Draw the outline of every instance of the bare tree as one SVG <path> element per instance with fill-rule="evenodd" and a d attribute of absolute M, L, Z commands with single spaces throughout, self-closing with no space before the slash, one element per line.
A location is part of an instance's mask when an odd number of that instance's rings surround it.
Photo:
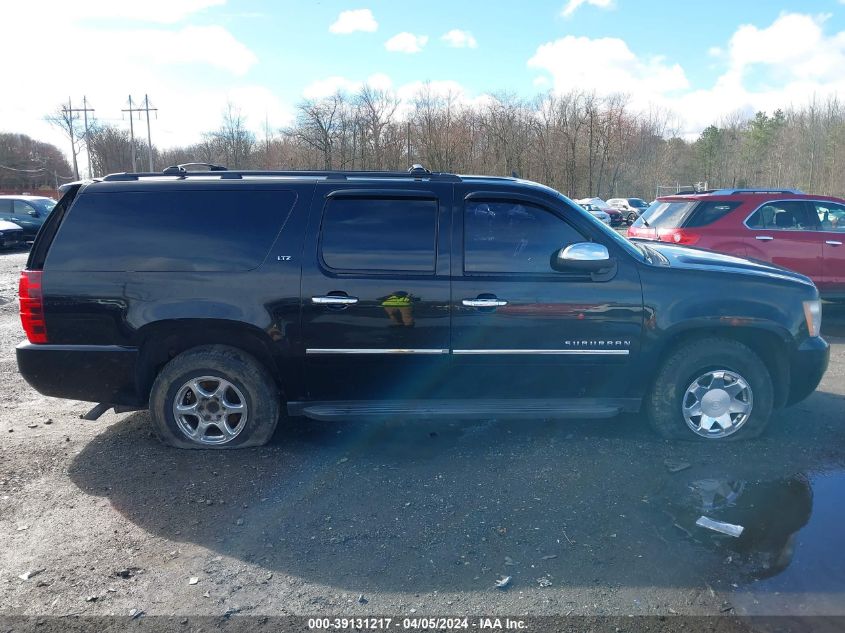
<path fill-rule="evenodd" d="M 332 169 L 333 163 L 333 151 L 338 143 L 340 138 L 341 125 L 347 105 L 345 97 L 342 93 L 337 93 L 329 97 L 319 100 L 308 100 L 301 103 L 298 107 L 296 125 L 288 132 L 293 136 L 318 152 L 322 159 L 322 167 L 326 169 Z"/>
<path fill-rule="evenodd" d="M 75 179 L 79 180 L 78 155 L 82 148 L 84 142 L 85 132 L 83 124 L 78 115 L 77 115 L 65 105 L 60 105 L 51 113 L 44 117 L 47 122 L 61 130 L 71 143 L 71 153 L 73 172 Z"/>
<path fill-rule="evenodd" d="M 91 173 L 95 175 L 103 175 L 116 172 L 130 171 L 132 163 L 132 140 L 127 130 L 108 125 L 96 124 L 89 129 L 88 147 L 91 158 Z M 134 139 L 136 155 L 145 150 L 146 146 L 141 139 Z M 154 156 L 158 153 L 153 147 Z"/>
<path fill-rule="evenodd" d="M 236 168 L 246 168 L 250 166 L 250 162 L 256 143 L 255 135 L 246 128 L 246 120 L 240 109 L 229 102 L 224 110 L 222 123 L 218 129 L 210 134 L 210 139 L 222 161 L 227 167 Z"/>

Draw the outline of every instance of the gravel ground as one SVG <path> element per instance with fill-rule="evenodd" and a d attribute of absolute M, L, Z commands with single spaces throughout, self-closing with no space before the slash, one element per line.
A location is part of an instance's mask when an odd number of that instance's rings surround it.
<path fill-rule="evenodd" d="M 471 422 L 331 424 L 300 420 L 285 423 L 268 447 L 229 453 L 180 451 L 162 446 L 151 435 L 147 413 L 107 414 L 95 423 L 78 419 L 91 405 L 42 397 L 26 385 L 15 370 L 14 347 L 23 337 L 17 316 L 16 284 L 26 253 L 0 253 L 0 377 L 6 398 L 0 416 L 0 615 L 222 615 L 235 612 L 258 615 L 585 614 L 589 615 L 762 613 L 845 614 L 845 572 L 842 497 L 845 481 L 845 309 L 825 305 L 825 333 L 833 346 L 832 365 L 818 391 L 800 405 L 779 413 L 767 435 L 759 441 L 721 446 L 668 443 L 655 438 L 638 415 L 606 421 Z M 719 535 L 694 525 L 701 514 L 745 525 L 741 539 Z M 503 590 L 493 584 L 506 575 L 511 579 Z"/>

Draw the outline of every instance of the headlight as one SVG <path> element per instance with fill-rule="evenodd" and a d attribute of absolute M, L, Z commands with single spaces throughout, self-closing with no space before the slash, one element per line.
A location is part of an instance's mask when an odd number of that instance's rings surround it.
<path fill-rule="evenodd" d="M 821 301 L 818 299 L 815 300 L 807 301 L 803 302 L 804 313 L 809 333 L 811 337 L 816 337 L 820 335 L 821 323 Z"/>

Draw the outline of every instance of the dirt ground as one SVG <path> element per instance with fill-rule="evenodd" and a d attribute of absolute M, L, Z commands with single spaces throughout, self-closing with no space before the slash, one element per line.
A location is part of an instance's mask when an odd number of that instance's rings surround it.
<path fill-rule="evenodd" d="M 301 420 L 281 424 L 271 446 L 237 452 L 181 451 L 164 447 L 151 435 L 147 413 L 106 414 L 97 423 L 78 419 L 92 405 L 42 397 L 26 385 L 17 373 L 13 347 L 24 338 L 17 315 L 16 286 L 26 253 L 0 254 L 0 381 L 5 395 L 0 415 L 0 615 L 257 615 L 476 614 L 503 615 L 582 614 L 593 615 L 769 613 L 845 615 L 845 496 L 845 308 L 826 304 L 823 329 L 832 346 L 832 365 L 818 391 L 802 404 L 779 413 L 767 435 L 758 441 L 720 446 L 665 442 L 655 438 L 638 415 L 604 421 L 469 422 L 332 424 Z M 737 540 L 697 527 L 695 521 L 702 515 L 744 525 L 746 532 Z M 496 580 L 510 576 L 507 587 L 495 588 Z"/>

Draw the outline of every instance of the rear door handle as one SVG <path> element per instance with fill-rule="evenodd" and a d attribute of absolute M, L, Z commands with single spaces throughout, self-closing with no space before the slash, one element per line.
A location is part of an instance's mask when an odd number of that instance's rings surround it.
<path fill-rule="evenodd" d="M 832 240 L 828 240 L 825 242 L 827 245 L 834 246 L 841 246 L 843 243 L 840 241 Z"/>
<path fill-rule="evenodd" d="M 756 236 L 755 239 L 761 241 L 770 241 L 774 240 L 774 238 L 770 236 Z"/>
<path fill-rule="evenodd" d="M 311 300 L 313 304 L 322 305 L 352 305 L 358 303 L 359 299 L 356 297 L 341 295 L 328 295 L 324 296 L 313 296 Z"/>
<path fill-rule="evenodd" d="M 500 307 L 508 305 L 508 301 L 496 298 L 478 298 L 474 299 L 462 299 L 462 305 L 467 307 L 482 308 Z"/>

